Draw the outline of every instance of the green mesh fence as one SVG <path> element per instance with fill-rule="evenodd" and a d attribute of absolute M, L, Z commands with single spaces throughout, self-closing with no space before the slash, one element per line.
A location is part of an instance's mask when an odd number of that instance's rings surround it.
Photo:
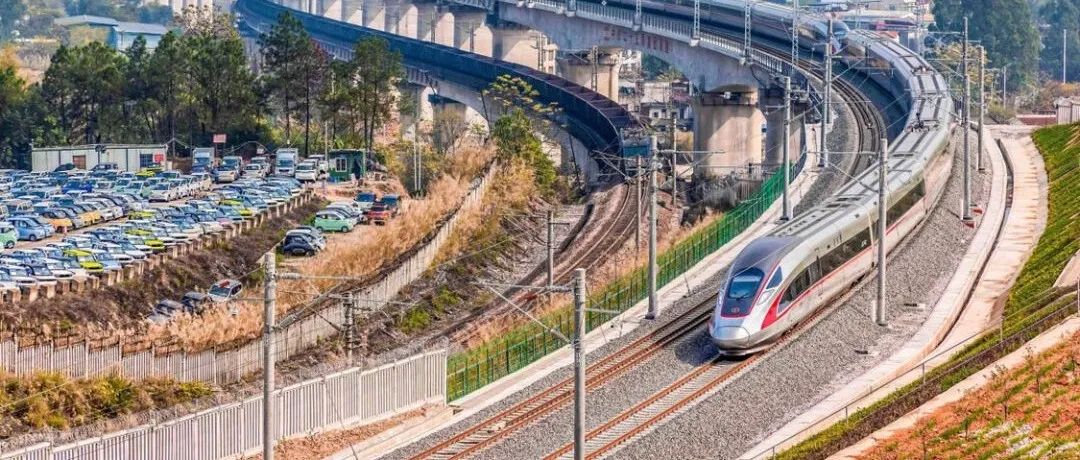
<path fill-rule="evenodd" d="M 554 333 L 530 322 L 480 346 L 451 356 L 447 364 L 447 400 L 454 401 L 498 379 L 518 370 L 565 345 Z M 663 286 L 677 277 L 740 234 L 762 215 L 782 192 L 782 174 L 772 174 L 755 194 L 714 222 L 685 238 L 658 256 L 658 286 Z M 612 282 L 589 297 L 587 308 L 621 313 L 647 297 L 647 268 L 642 266 Z M 573 334 L 573 309 L 569 305 L 540 318 L 544 323 L 568 337 Z M 586 330 L 592 330 L 613 318 L 615 313 L 586 312 Z"/>

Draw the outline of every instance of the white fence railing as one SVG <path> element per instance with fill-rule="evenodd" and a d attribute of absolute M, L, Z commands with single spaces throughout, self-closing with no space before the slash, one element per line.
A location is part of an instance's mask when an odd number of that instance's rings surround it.
<path fill-rule="evenodd" d="M 274 392 L 273 427 L 279 440 L 376 421 L 430 404 L 445 403 L 446 350 L 439 350 L 418 355 L 371 369 L 354 368 L 280 389 Z M 245 400 L 224 405 L 162 423 L 150 424 L 59 446 L 43 443 L 0 454 L 0 460 L 87 460 L 162 459 L 210 460 L 224 458 L 235 458 L 256 453 L 262 446 L 262 395 Z M 8 450 L 0 444 L 0 451 Z"/>
<path fill-rule="evenodd" d="M 42 371 L 56 372 L 73 377 L 87 377 L 114 372 L 131 378 L 168 377 L 184 381 L 206 381 L 220 384 L 234 382 L 262 368 L 262 345 L 260 340 L 254 340 L 237 348 L 189 353 L 181 351 L 161 352 L 153 348 L 125 353 L 123 344 L 95 349 L 84 343 L 61 347 L 49 344 L 20 348 L 15 340 L 0 341 L 0 370 L 19 375 Z M 361 290 L 358 294 L 360 299 L 393 299 L 403 287 L 422 276 L 456 226 L 462 213 L 478 205 L 489 187 L 495 168 L 491 166 L 483 177 L 475 181 L 458 209 L 443 224 L 432 238 L 421 248 L 378 282 Z M 287 360 L 322 339 L 338 334 L 337 326 L 344 324 L 344 303 L 335 303 L 302 319 L 281 327 L 276 334 L 277 361 Z M 383 304 L 365 302 L 364 307 L 381 308 Z"/>

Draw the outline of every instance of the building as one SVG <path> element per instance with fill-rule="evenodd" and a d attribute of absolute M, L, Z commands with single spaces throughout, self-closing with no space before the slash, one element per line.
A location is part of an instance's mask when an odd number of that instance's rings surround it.
<path fill-rule="evenodd" d="M 1056 120 L 1057 124 L 1068 124 L 1080 122 L 1080 97 L 1073 96 L 1075 97 L 1063 97 L 1056 100 L 1054 104 L 1056 109 Z"/>
<path fill-rule="evenodd" d="M 88 170 L 101 163 L 116 163 L 120 169 L 134 172 L 155 165 L 168 166 L 166 158 L 167 145 L 118 145 L 100 144 L 79 146 L 34 148 L 31 154 L 31 165 L 33 171 L 51 171 L 64 164 L 72 164 L 78 169 Z"/>
<path fill-rule="evenodd" d="M 105 17 L 85 15 L 58 18 L 54 20 L 54 24 L 69 29 L 79 27 L 84 27 L 100 31 L 102 40 L 112 48 L 123 51 L 129 48 L 139 36 L 146 40 L 148 49 L 154 49 L 169 29 L 163 25 L 127 22 L 120 22 L 114 19 Z"/>

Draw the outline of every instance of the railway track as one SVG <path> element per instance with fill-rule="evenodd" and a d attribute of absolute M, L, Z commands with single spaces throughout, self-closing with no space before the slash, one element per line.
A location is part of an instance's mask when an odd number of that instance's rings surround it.
<path fill-rule="evenodd" d="M 553 413 L 571 403 L 573 396 L 573 378 L 567 378 L 502 411 L 487 418 L 464 431 L 412 457 L 414 459 L 456 459 L 468 457 L 488 447 L 539 419 Z M 716 297 L 713 296 L 664 325 L 587 367 L 586 389 L 597 388 L 622 375 L 673 342 L 706 323 L 710 317 Z"/>
<path fill-rule="evenodd" d="M 594 430 L 587 437 L 594 455 L 600 455 L 632 439 L 708 394 L 767 353 L 762 352 L 740 362 L 729 361 L 719 357 L 699 367 L 660 392 Z M 453 459 L 468 458 L 531 424 L 571 404 L 573 399 L 573 379 L 568 378 L 476 424 L 448 439 L 412 457 L 416 459 Z M 665 346 L 685 336 L 708 320 L 715 300 L 714 296 L 652 332 L 588 367 L 586 389 L 595 389 L 618 377 L 652 356 Z M 600 242 L 556 265 L 555 283 L 566 282 L 574 268 L 591 268 L 625 241 L 634 229 L 638 216 L 634 210 L 633 187 L 625 186 L 619 210 L 595 239 Z M 883 132 L 881 119 L 865 104 L 849 104 L 856 119 L 858 144 L 864 152 L 876 148 L 876 132 Z M 851 101 L 863 101 L 864 97 L 853 85 L 842 80 L 835 86 L 843 99 Z M 852 175 L 873 164 L 874 160 L 858 156 L 852 166 Z M 809 60 L 800 64 L 805 70 L 821 79 L 824 71 Z M 545 272 L 541 266 L 527 277 L 528 284 L 535 284 Z M 515 288 L 506 295 L 516 301 L 526 299 L 527 293 Z M 560 458 L 567 453 L 565 446 L 548 458 Z M 794 336 L 801 326 L 784 337 Z"/>

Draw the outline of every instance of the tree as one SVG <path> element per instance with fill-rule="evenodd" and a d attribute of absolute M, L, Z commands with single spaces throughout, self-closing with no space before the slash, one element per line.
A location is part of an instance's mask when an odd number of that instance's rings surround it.
<path fill-rule="evenodd" d="M 181 109 L 182 101 L 186 98 L 188 81 L 185 75 L 185 69 L 189 68 L 188 56 L 179 35 L 171 31 L 159 41 L 158 45 L 148 63 L 148 72 L 146 76 L 147 92 L 161 107 L 155 114 L 153 124 L 158 128 L 154 134 L 157 140 L 171 140 L 176 138 L 179 126 L 178 120 Z"/>
<path fill-rule="evenodd" d="M 1080 76 L 1080 31 L 1080 0 L 1049 0 L 1039 8 L 1040 23 L 1046 25 L 1042 41 L 1043 45 L 1040 61 L 1040 69 L 1054 79 L 1059 79 L 1061 75 L 1062 63 L 1062 31 L 1067 31 L 1066 40 L 1066 50 L 1068 57 L 1066 76 L 1072 81 Z"/>
<path fill-rule="evenodd" d="M 0 40 L 4 40 L 10 38 L 15 28 L 16 24 L 27 12 L 27 7 L 22 0 L 0 0 Z"/>
<path fill-rule="evenodd" d="M 191 101 L 198 124 L 199 141 L 209 141 L 209 134 L 249 128 L 258 116 L 257 97 L 254 90 L 255 78 L 248 66 L 242 41 L 236 35 L 225 38 L 214 35 L 188 35 L 185 40 L 189 62 L 187 71 L 191 84 Z"/>
<path fill-rule="evenodd" d="M 347 81 L 353 82 L 349 98 L 351 110 L 360 126 L 365 150 L 370 152 L 373 146 L 375 131 L 383 126 L 390 117 L 392 110 L 396 104 L 395 88 L 403 77 L 402 57 L 399 52 L 389 50 L 389 44 L 384 38 L 370 37 L 359 41 L 356 45 L 353 57 L 350 61 Z"/>
<path fill-rule="evenodd" d="M 299 102 L 299 109 L 303 113 L 304 125 L 304 149 L 305 155 L 310 154 L 311 132 L 311 125 L 313 118 L 313 112 L 319 96 L 322 92 L 322 86 L 325 81 L 325 74 L 329 66 L 330 57 L 323 49 L 316 46 L 311 46 L 311 52 L 307 53 L 298 63 L 301 87 Z"/>
<path fill-rule="evenodd" d="M 521 160 L 527 163 L 535 172 L 535 178 L 538 188 L 545 193 L 550 193 L 556 180 L 556 172 L 552 162 L 543 151 L 541 142 L 535 132 L 532 120 L 522 108 L 512 108 L 509 112 L 497 119 L 492 129 L 492 136 L 495 140 L 499 158 L 505 161 Z"/>
<path fill-rule="evenodd" d="M 154 115 L 161 110 L 161 105 L 158 99 L 159 94 L 154 91 L 151 64 L 152 54 L 147 50 L 145 38 L 139 36 L 126 52 L 127 61 L 125 69 L 123 93 L 124 93 L 124 117 L 128 125 L 129 142 L 149 142 L 158 131 Z"/>
<path fill-rule="evenodd" d="M 296 101 L 300 94 L 306 92 L 307 87 L 303 72 L 307 69 L 304 60 L 314 51 L 310 37 L 299 20 L 288 12 L 283 12 L 269 32 L 260 37 L 264 66 L 263 80 L 269 95 L 280 104 L 285 126 L 285 138 L 290 139 L 292 134 L 291 121 L 295 110 Z"/>
<path fill-rule="evenodd" d="M 999 67 L 1009 64 L 1009 73 L 1017 78 L 1009 78 L 1010 86 L 1018 86 L 1032 81 L 1037 68 L 1039 48 L 1038 34 L 1035 26 L 1030 8 L 1026 0 L 935 0 L 933 7 L 933 12 L 936 22 L 935 26 L 936 30 L 961 31 L 963 27 L 963 17 L 969 17 L 969 39 L 980 41 L 987 51 L 990 66 Z"/>

